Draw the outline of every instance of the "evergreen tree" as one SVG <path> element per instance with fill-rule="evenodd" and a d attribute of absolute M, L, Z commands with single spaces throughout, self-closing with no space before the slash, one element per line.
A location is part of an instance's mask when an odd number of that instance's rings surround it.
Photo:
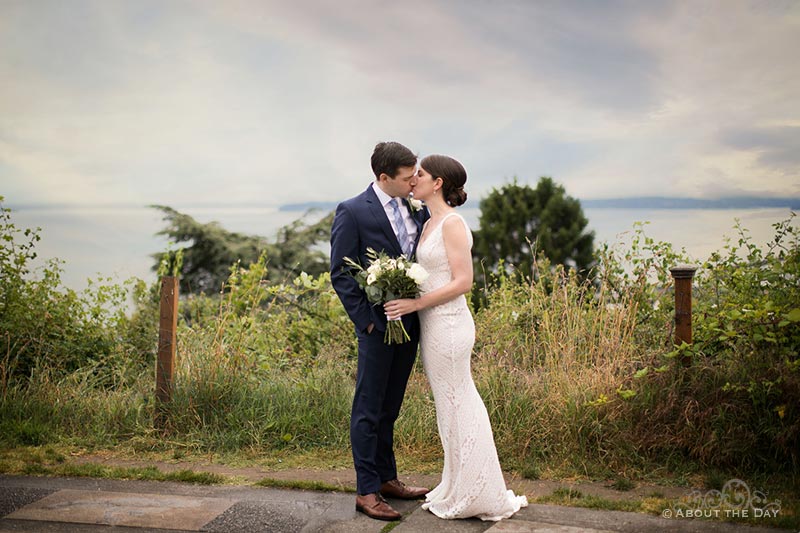
<path fill-rule="evenodd" d="M 269 280 L 280 281 L 304 271 L 312 275 L 318 275 L 328 270 L 329 256 L 317 246 L 320 242 L 328 239 L 333 213 L 328 214 L 315 224 L 306 224 L 301 218 L 278 230 L 276 242 L 272 243 L 262 236 L 227 231 L 218 222 L 200 223 L 190 216 L 167 206 L 152 206 L 162 212 L 167 225 L 158 235 L 164 235 L 177 244 L 185 243 L 183 250 L 183 266 L 181 270 L 181 291 L 185 293 L 192 292 L 218 292 L 229 275 L 231 266 L 239 260 L 244 267 L 257 261 L 262 252 L 266 252 Z M 155 264 L 152 270 L 157 270 L 163 254 L 154 254 Z"/>
<path fill-rule="evenodd" d="M 513 270 L 525 276 L 531 276 L 535 256 L 541 254 L 548 258 L 552 264 L 560 264 L 576 269 L 584 275 L 592 265 L 594 232 L 586 231 L 588 221 L 584 215 L 579 201 L 567 195 L 563 187 L 557 184 L 549 177 L 542 177 L 535 188 L 519 184 L 517 179 L 499 189 L 493 189 L 489 195 L 480 202 L 480 228 L 475 234 L 473 253 L 477 262 L 488 272 L 496 272 L 501 264 L 508 270 Z"/>

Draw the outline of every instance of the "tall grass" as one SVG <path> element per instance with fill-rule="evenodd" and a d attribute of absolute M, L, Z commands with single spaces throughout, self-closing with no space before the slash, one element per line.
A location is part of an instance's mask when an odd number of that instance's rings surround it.
<path fill-rule="evenodd" d="M 9 444 L 38 445 L 54 442 L 72 442 L 88 445 L 112 445 L 122 440 L 152 432 L 152 379 L 139 379 L 111 388 L 98 385 L 98 374 L 89 368 L 62 375 L 45 368 L 33 372 L 28 380 L 15 382 L 6 392 L 6 396 L 0 404 L 0 441 Z M 105 374 L 99 374 L 102 380 Z"/>
<path fill-rule="evenodd" d="M 606 406 L 617 397 L 617 389 L 641 362 L 632 337 L 637 307 L 629 302 L 613 305 L 605 303 L 602 292 L 561 269 L 545 270 L 547 278 L 531 285 L 503 279 L 488 297 L 488 305 L 480 310 L 476 318 L 478 344 L 474 361 L 474 372 L 477 384 L 492 415 L 496 440 L 501 454 L 523 471 L 535 474 L 542 463 L 565 463 L 586 473 L 590 465 L 609 464 L 608 457 L 621 463 L 630 461 L 629 445 L 619 439 L 619 425 L 625 423 L 616 411 Z"/>

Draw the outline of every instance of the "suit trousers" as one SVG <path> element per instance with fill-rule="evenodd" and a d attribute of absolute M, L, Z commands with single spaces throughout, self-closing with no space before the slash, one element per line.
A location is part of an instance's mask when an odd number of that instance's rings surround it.
<path fill-rule="evenodd" d="M 405 325 L 411 340 L 403 344 L 388 345 L 383 342 L 384 332 L 375 327 L 370 334 L 358 332 L 358 365 L 355 391 L 351 413 L 350 437 L 357 482 L 358 495 L 377 493 L 384 482 L 397 478 L 397 472 L 393 446 L 394 424 L 399 414 L 409 377 L 415 361 L 419 338 L 419 325 L 416 319 Z"/>

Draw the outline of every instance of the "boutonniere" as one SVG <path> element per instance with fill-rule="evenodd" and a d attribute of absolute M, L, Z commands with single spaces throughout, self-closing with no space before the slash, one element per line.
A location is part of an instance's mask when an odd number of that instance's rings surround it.
<path fill-rule="evenodd" d="M 420 200 L 414 198 L 412 192 L 407 199 L 412 211 L 412 212 L 416 213 L 423 209 L 424 203 Z"/>

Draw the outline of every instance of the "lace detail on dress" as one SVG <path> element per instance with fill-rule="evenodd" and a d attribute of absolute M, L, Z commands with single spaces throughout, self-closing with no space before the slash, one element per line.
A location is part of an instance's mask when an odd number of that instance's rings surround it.
<path fill-rule="evenodd" d="M 470 361 L 475 335 L 474 323 L 464 295 L 443 304 L 420 311 L 421 335 L 421 357 L 426 375 L 433 391 L 439 432 L 444 450 L 444 467 L 441 483 L 429 493 L 423 506 L 441 518 L 458 518 L 477 517 L 483 520 L 498 520 L 509 517 L 528 504 L 525 496 L 517 496 L 506 488 L 499 463 L 488 414 L 471 377 Z M 447 258 L 442 231 L 443 222 L 451 216 L 457 216 L 462 222 L 472 246 L 472 236 L 464 219 L 456 213 L 450 213 L 441 220 L 438 226 L 431 229 L 417 249 L 417 260 L 430 274 L 421 287 L 422 293 L 431 292 L 451 281 L 452 275 Z"/>

